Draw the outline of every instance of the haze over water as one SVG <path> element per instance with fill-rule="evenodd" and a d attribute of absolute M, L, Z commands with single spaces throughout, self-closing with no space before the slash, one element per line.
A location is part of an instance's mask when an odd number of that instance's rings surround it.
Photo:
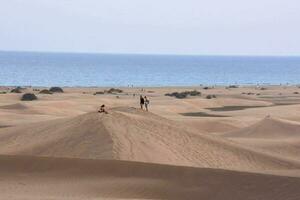
<path fill-rule="evenodd" d="M 300 57 L 263 57 L 221 56 L 187 56 L 165 55 L 142 55 L 98 54 L 58 53 L 1 52 L 0 53 L 0 85 L 15 86 L 55 86 L 129 86 L 194 86 L 202 84 L 205 85 L 256 84 L 296 84 L 300 83 Z"/>

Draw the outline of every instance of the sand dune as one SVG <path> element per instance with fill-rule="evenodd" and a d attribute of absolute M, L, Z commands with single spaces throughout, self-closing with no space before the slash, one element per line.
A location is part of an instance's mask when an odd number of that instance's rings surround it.
<path fill-rule="evenodd" d="M 279 139 L 296 138 L 300 138 L 300 123 L 293 122 L 285 120 L 277 119 L 270 117 L 266 117 L 266 118 L 255 124 L 245 128 L 239 130 L 224 134 L 224 136 L 231 137 L 250 138 L 271 139 Z"/>
<path fill-rule="evenodd" d="M 14 115 L 15 114 L 20 114 L 35 115 L 44 114 L 44 113 L 40 111 L 25 104 L 21 103 L 13 103 L 15 104 L 11 104 L 0 106 L 0 112 L 2 109 L 2 111 L 10 113 Z"/>
<path fill-rule="evenodd" d="M 229 90 L 220 87 L 209 90 L 202 90 L 198 88 L 147 88 L 152 91 L 151 95 L 138 88 L 122 88 L 125 92 L 116 99 L 116 95 L 91 95 L 96 91 L 102 91 L 108 88 L 64 88 L 65 94 L 39 95 L 39 100 L 32 102 L 21 102 L 17 94 L 0 95 L 0 199 L 26 200 L 37 199 L 169 199 L 246 200 L 300 200 L 299 188 L 300 182 L 300 142 L 299 131 L 300 123 L 299 112 L 300 105 L 273 106 L 231 111 L 211 111 L 204 108 L 235 106 L 266 106 L 276 104 L 278 93 L 282 93 L 280 103 L 287 103 L 291 101 L 300 103 L 300 96 L 289 97 L 297 88 L 282 89 L 278 87 L 262 91 L 255 88 L 240 88 Z M 184 99 L 177 99 L 164 96 L 165 93 L 189 90 L 198 89 L 203 92 L 203 96 Z M 150 112 L 146 112 L 127 106 L 138 106 L 138 94 L 150 96 Z M 209 117 L 187 117 L 178 113 L 203 112 L 213 114 L 222 114 L 230 116 L 225 118 Z M 109 114 L 100 114 L 95 111 L 103 103 L 109 108 Z M 218 95 L 216 99 L 204 99 L 207 93 Z M 259 96 L 241 94 L 246 91 L 259 92 Z M 269 113 L 274 117 L 260 120 Z M 293 120 L 298 122 L 289 121 L 285 119 Z"/>
<path fill-rule="evenodd" d="M 271 154 L 300 161 L 300 125 L 299 123 L 286 120 L 278 119 L 270 117 L 266 117 L 266 118 L 248 127 L 235 131 L 230 132 L 224 134 L 224 136 L 238 143 L 248 146 L 252 148 L 259 149 L 270 154 Z"/>
<path fill-rule="evenodd" d="M 186 127 L 195 129 L 196 130 L 202 133 L 206 133 L 211 134 L 211 133 L 219 135 L 219 134 L 223 135 L 222 134 L 236 130 L 240 128 L 235 126 L 236 122 L 237 121 L 223 120 L 218 119 L 220 118 L 212 119 L 206 119 L 202 120 L 196 117 L 189 117 L 191 118 L 178 120 L 179 122 L 184 124 Z"/>
<path fill-rule="evenodd" d="M 231 140 L 232 140 L 243 145 L 246 145 L 252 148 L 263 150 L 263 151 L 274 155 L 292 159 L 300 161 L 300 139 L 291 138 L 289 139 L 262 139 L 242 138 L 231 138 Z"/>
<path fill-rule="evenodd" d="M 124 89 L 125 93 L 118 98 L 113 95 L 91 95 L 100 88 L 93 89 L 83 88 L 79 89 L 67 88 L 65 94 L 39 95 L 39 100 L 34 102 L 21 102 L 16 94 L 8 94 L 0 97 L 0 199 L 136 199 L 163 199 L 254 200 L 300 200 L 299 188 L 300 182 L 300 150 L 299 123 L 285 120 L 297 120 L 299 105 L 263 107 L 236 111 L 219 112 L 204 110 L 204 108 L 238 105 L 243 106 L 271 105 L 273 100 L 269 98 L 264 99 L 254 96 L 241 99 L 242 88 L 231 90 L 216 88 L 202 93 L 210 92 L 217 95 L 217 99 L 209 100 L 204 97 L 181 99 L 165 97 L 165 93 L 177 88 L 153 89 L 149 113 L 127 106 L 137 106 L 139 98 L 132 95 L 141 93 L 139 88 Z M 231 116 L 227 118 L 199 117 L 186 117 L 177 113 L 194 112 L 203 111 L 217 114 L 221 113 Z M 94 111 L 103 103 L 109 108 L 109 114 L 100 114 Z M 280 91 L 279 90 L 258 91 L 273 96 Z M 277 118 L 257 119 L 270 113 Z M 286 94 L 294 92 L 292 87 Z"/>
<path fill-rule="evenodd" d="M 0 187 L 1 199 L 9 199 L 13 200 L 26 199 L 117 199 L 193 199 L 220 200 L 231 200 L 235 199 L 252 200 L 298 200 L 300 195 L 299 187 L 300 183 L 300 178 L 278 176 L 229 171 L 218 169 L 211 169 L 182 167 L 123 161 L 94 160 L 56 158 L 47 158 L 16 156 L 0 156 Z"/>
<path fill-rule="evenodd" d="M 16 104 L 12 104 L 0 106 L 0 109 L 17 110 L 24 110 L 28 108 L 26 105 L 19 103 L 14 103 Z"/>
<path fill-rule="evenodd" d="M 178 165 L 245 170 L 263 170 L 286 169 L 295 169 L 300 168 L 299 163 L 274 156 L 266 155 L 260 152 L 245 148 L 219 137 L 189 132 L 183 127 L 178 125 L 174 122 L 151 113 L 132 108 L 123 107 L 110 110 L 108 114 L 100 114 L 96 112 L 88 113 L 74 118 L 37 123 L 18 127 L 8 128 L 4 131 L 0 131 L 0 154 L 25 155 L 57 157 L 104 159 L 113 159 L 146 162 Z"/>

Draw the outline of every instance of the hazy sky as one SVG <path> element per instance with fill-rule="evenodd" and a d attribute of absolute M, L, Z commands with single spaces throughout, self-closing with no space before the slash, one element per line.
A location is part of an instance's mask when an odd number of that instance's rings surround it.
<path fill-rule="evenodd" d="M 271 55 L 300 55 L 300 0 L 295 0 L 0 0 L 0 50 L 56 51 L 82 52 L 133 53 L 176 54 L 216 54 Z"/>

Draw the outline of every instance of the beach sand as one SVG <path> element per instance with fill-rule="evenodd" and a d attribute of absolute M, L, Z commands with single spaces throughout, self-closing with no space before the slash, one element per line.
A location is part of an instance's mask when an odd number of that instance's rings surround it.
<path fill-rule="evenodd" d="M 0 87 L 0 91 L 7 91 L 7 94 L 0 94 L 0 199 L 140 199 L 158 199 L 255 200 L 300 200 L 300 88 L 293 86 L 247 86 L 235 88 L 217 87 L 205 89 L 196 87 L 130 88 L 121 88 L 123 93 L 93 95 L 97 92 L 102 92 L 110 88 L 63 88 L 65 93 L 39 94 L 39 90 L 44 88 L 25 88 L 23 92 L 35 93 L 39 99 L 35 101 L 20 101 L 21 94 L 10 93 L 11 87 Z M 201 92 L 201 96 L 189 96 L 183 99 L 168 96 L 164 94 L 194 90 Z M 149 113 L 139 108 L 139 95 L 147 96 L 150 100 Z M 105 103 L 108 114 L 96 112 Z M 207 95 L 215 95 L 216 98 L 207 99 Z"/>

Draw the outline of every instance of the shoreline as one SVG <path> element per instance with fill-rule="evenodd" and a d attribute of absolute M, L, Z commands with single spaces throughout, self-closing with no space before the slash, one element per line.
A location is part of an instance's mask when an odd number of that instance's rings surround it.
<path fill-rule="evenodd" d="M 300 87 L 300 83 L 298 84 L 238 84 L 218 85 L 205 85 L 207 84 L 199 85 L 183 85 L 157 86 L 64 86 L 58 85 L 44 86 L 40 86 L 20 85 L 0 85 L 0 88 L 5 88 L 3 87 L 12 88 L 20 87 L 25 88 L 48 88 L 52 87 L 71 88 L 80 88 L 84 89 L 85 88 L 90 89 L 94 89 L 98 88 L 102 89 L 113 88 L 132 89 L 151 88 L 157 89 L 172 88 L 198 88 L 209 87 L 209 89 L 218 88 L 226 88 L 231 86 L 235 86 L 239 88 L 243 88 L 264 87 Z"/>

